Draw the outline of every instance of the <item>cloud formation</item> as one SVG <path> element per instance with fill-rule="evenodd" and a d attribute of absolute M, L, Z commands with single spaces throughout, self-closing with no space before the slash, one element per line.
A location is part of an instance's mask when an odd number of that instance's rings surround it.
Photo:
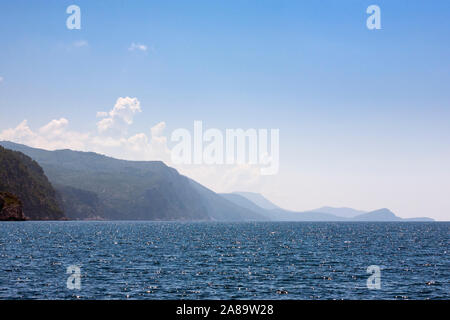
<path fill-rule="evenodd" d="M 65 148 L 82 151 L 91 151 L 110 155 L 118 158 L 130 160 L 160 160 L 168 157 L 169 151 L 166 147 L 166 142 L 165 137 L 162 137 L 162 131 L 165 127 L 165 123 L 158 123 L 154 128 L 149 128 L 150 139 L 144 132 L 127 138 L 127 127 L 133 123 L 133 118 L 137 113 L 141 112 L 140 102 L 137 98 L 123 97 L 119 97 L 114 106 L 109 112 L 100 112 L 96 115 L 104 118 L 97 123 L 97 132 L 82 132 L 71 130 L 69 121 L 65 118 L 55 119 L 36 130 L 31 129 L 27 120 L 24 120 L 15 127 L 4 130 L 0 132 L 0 140 L 6 140 L 24 144 L 32 147 L 41 148 L 49 150 L 61 149 Z M 155 138 L 153 142 L 153 135 Z"/>
<path fill-rule="evenodd" d="M 160 122 L 149 128 L 148 133 L 139 133 L 132 135 L 127 134 L 128 127 L 133 124 L 134 117 L 142 111 L 140 102 L 137 98 L 125 97 L 119 97 L 111 110 L 107 112 L 97 112 L 97 117 L 102 118 L 97 124 L 97 130 L 89 132 L 81 132 L 71 129 L 69 120 L 65 118 L 53 119 L 45 125 L 35 130 L 30 127 L 27 120 L 24 120 L 15 127 L 0 131 L 0 140 L 10 141 L 48 150 L 65 149 L 94 152 L 125 160 L 146 161 L 160 160 L 177 169 L 183 174 L 192 178 L 217 192 L 230 192 L 238 190 L 250 190 L 257 191 L 261 186 L 262 177 L 258 168 L 244 165 L 238 166 L 174 165 L 171 161 L 171 156 L 166 135 L 164 133 L 166 122 Z"/>
<path fill-rule="evenodd" d="M 130 51 L 136 51 L 134 50 L 145 51 L 143 52 L 147 51 L 148 47 L 147 46 L 143 44 L 135 43 L 133 42 L 128 49 Z"/>
<path fill-rule="evenodd" d="M 107 112 L 97 112 L 97 117 L 104 118 L 97 123 L 98 132 L 103 133 L 107 131 L 113 131 L 120 134 L 125 134 L 128 126 L 132 124 L 134 115 L 142 111 L 141 109 L 139 100 L 136 98 L 124 97 L 126 98 L 119 97 L 117 100 L 115 105 L 111 111 Z"/>
<path fill-rule="evenodd" d="M 58 120 L 52 120 L 46 125 L 40 128 L 36 131 L 33 131 L 29 126 L 27 120 L 24 120 L 14 128 L 3 130 L 0 134 L 0 140 L 13 141 L 11 142 L 21 143 L 33 147 L 41 148 L 49 150 L 61 149 L 68 148 L 76 150 L 85 150 L 86 143 L 89 137 L 89 134 L 72 131 L 68 130 L 68 120 L 62 118 Z"/>

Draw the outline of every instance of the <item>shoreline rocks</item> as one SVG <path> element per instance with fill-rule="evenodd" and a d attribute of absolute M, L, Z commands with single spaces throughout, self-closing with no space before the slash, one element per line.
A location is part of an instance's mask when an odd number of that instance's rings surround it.
<path fill-rule="evenodd" d="M 24 221 L 29 219 L 24 215 L 22 203 L 18 197 L 11 193 L 7 192 L 0 192 L 0 221 Z"/>

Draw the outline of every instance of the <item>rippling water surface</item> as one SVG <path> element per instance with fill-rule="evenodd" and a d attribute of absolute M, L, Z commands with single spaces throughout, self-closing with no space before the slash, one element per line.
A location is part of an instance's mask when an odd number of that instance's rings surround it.
<path fill-rule="evenodd" d="M 0 299 L 11 299 L 187 299 L 450 299 L 449 231 L 450 223 L 216 223 L 139 222 L 1 222 L 0 227 Z M 66 268 L 71 265 L 81 266 L 81 290 L 69 290 L 66 285 L 67 279 Z M 369 265 L 378 265 L 381 269 L 381 290 L 369 290 L 365 284 L 369 275 L 366 270 Z"/>

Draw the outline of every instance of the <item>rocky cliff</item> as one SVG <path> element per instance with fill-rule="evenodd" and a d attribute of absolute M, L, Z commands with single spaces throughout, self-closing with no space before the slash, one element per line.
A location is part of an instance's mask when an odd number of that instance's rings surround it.
<path fill-rule="evenodd" d="M 0 221 L 22 221 L 27 220 L 23 212 L 22 204 L 19 198 L 12 194 L 8 192 L 0 192 Z"/>
<path fill-rule="evenodd" d="M 0 192 L 7 192 L 17 197 L 23 206 L 23 213 L 31 220 L 58 220 L 65 219 L 65 215 L 58 205 L 56 193 L 43 171 L 37 162 L 20 152 L 10 150 L 0 147 Z"/>

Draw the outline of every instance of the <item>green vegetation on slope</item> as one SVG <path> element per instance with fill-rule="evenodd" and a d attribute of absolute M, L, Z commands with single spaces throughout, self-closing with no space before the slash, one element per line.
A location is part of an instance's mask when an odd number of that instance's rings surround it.
<path fill-rule="evenodd" d="M 203 205 L 200 196 L 192 187 L 189 179 L 181 175 L 175 170 L 158 161 L 148 161 L 144 162 L 120 160 L 89 152 L 79 152 L 68 150 L 47 151 L 9 143 L 1 143 L 4 145 L 25 153 L 37 161 L 44 169 L 47 176 L 59 194 L 59 202 L 70 219 L 140 220 L 210 220 L 206 209 Z"/>
<path fill-rule="evenodd" d="M 137 220 L 210 220 L 229 221 L 268 220 L 264 216 L 230 202 L 219 195 L 177 172 L 160 161 L 128 161 L 116 159 L 90 152 L 82 152 L 67 150 L 48 151 L 4 141 L 0 145 L 25 153 L 39 163 L 60 196 L 60 203 L 68 218 L 73 219 Z"/>
<path fill-rule="evenodd" d="M 43 170 L 38 163 L 22 153 L 10 150 L 0 147 L 0 192 L 9 192 L 17 196 L 23 204 L 23 210 L 26 216 L 33 220 L 58 220 L 64 218 L 64 214 L 58 205 L 55 191 L 45 175 Z"/>

